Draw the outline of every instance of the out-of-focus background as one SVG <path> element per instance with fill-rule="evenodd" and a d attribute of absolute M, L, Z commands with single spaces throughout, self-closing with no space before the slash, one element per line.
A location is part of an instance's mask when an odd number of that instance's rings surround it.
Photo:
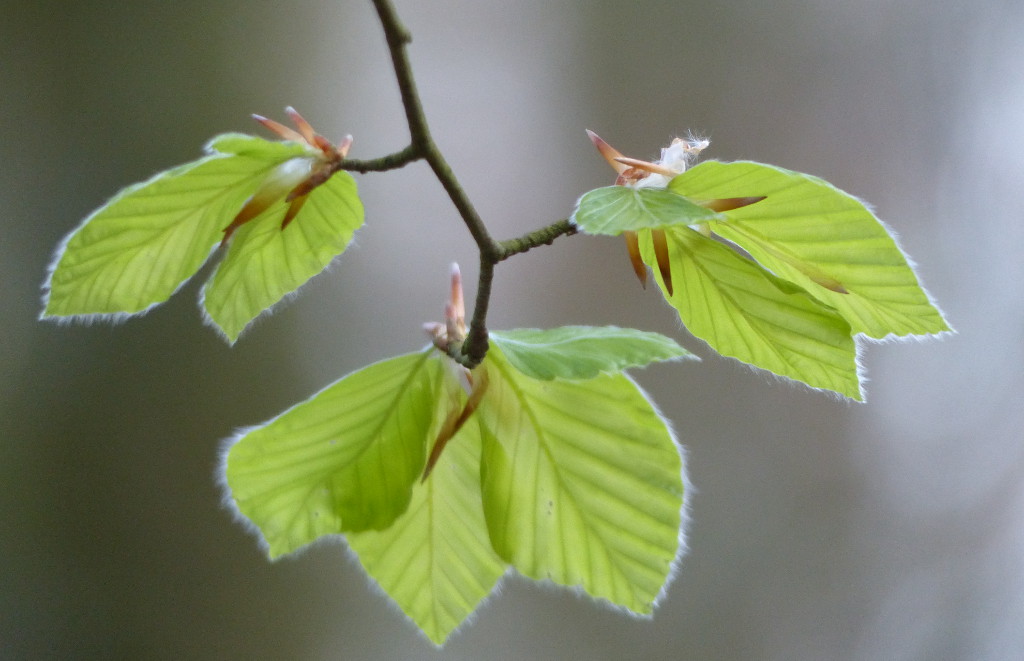
<path fill-rule="evenodd" d="M 1015 0 L 969 2 L 807 0 L 511 2 L 397 0 L 398 9 L 415 36 L 411 55 L 435 137 L 498 237 L 515 236 L 568 215 L 578 195 L 613 179 L 582 131 L 591 127 L 626 154 L 651 158 L 675 135 L 693 130 L 712 139 L 709 158 L 757 160 L 815 174 L 870 202 L 895 231 L 959 334 L 939 341 L 865 345 L 869 402 L 858 406 L 771 379 L 710 353 L 686 333 L 656 292 L 640 290 L 617 239 L 569 237 L 498 267 L 491 327 L 545 327 L 574 323 L 627 325 L 671 334 L 707 358 L 703 363 L 652 367 L 635 375 L 671 419 L 686 449 L 693 484 L 690 552 L 653 620 L 637 620 L 563 590 L 512 577 L 446 648 L 438 652 L 372 587 L 339 542 L 273 564 L 222 508 L 214 479 L 221 438 L 278 412 L 359 366 L 424 345 L 420 323 L 441 318 L 449 262 L 459 260 L 473 283 L 476 251 L 439 186 L 421 163 L 395 173 L 358 176 L 369 222 L 334 268 L 230 348 L 199 321 L 197 279 L 156 311 L 120 326 L 37 323 L 41 283 L 56 243 L 118 188 L 195 157 L 208 137 L 227 130 L 257 131 L 249 112 L 281 118 L 284 105 L 295 105 L 328 137 L 355 134 L 354 157 L 382 156 L 408 142 L 397 91 L 375 16 L 367 0 L 288 2 L 15 2 L 4 3 L 0 34 L 0 653 L 3 659 L 550 659 L 1007 660 L 1024 658 L 1024 408 L 1016 403 L 1024 384 L 1024 5 Z"/>

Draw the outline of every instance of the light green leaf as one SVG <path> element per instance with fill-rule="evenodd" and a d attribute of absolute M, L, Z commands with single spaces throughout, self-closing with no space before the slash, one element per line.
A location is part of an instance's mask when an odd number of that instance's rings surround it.
<path fill-rule="evenodd" d="M 692 334 L 705 341 L 717 352 L 814 387 L 828 389 L 857 400 L 862 400 L 856 362 L 856 349 L 849 325 L 836 311 L 821 304 L 800 288 L 774 276 L 729 248 L 688 228 L 665 229 L 674 293 L 668 294 L 658 268 L 653 268 L 654 274 L 668 301 L 678 312 L 683 323 Z M 639 234 L 641 253 L 646 264 L 657 264 L 649 230 Z"/>
<path fill-rule="evenodd" d="M 44 287 L 46 291 L 43 317 L 113 317 L 141 313 L 168 299 L 206 260 L 225 226 L 283 154 L 303 153 L 302 148 L 294 143 L 273 143 L 248 136 L 230 135 L 218 138 L 210 145 L 243 151 L 249 145 L 249 152 L 244 157 L 217 153 L 156 175 L 147 181 L 126 188 L 94 212 L 61 243 Z"/>
<path fill-rule="evenodd" d="M 478 410 L 484 435 L 481 471 L 484 509 L 492 545 L 499 556 L 529 577 L 582 588 L 586 592 L 638 613 L 649 613 L 671 574 L 679 550 L 683 488 L 681 457 L 666 424 L 640 389 L 623 374 L 602 375 L 588 381 L 538 380 L 528 378 L 510 365 L 497 346 L 492 346 L 484 363 L 489 389 Z"/>
<path fill-rule="evenodd" d="M 217 153 L 247 156 L 277 163 L 281 163 L 289 159 L 314 153 L 309 146 L 302 143 L 291 141 L 273 141 L 242 133 L 226 133 L 214 137 L 207 144 L 204 150 L 210 153 Z"/>
<path fill-rule="evenodd" d="M 548 330 L 522 329 L 489 333 L 490 341 L 499 347 L 509 363 L 524 374 L 533 378 L 547 380 L 554 378 L 577 379 L 590 379 L 601 373 L 616 373 L 632 367 L 642 367 L 652 362 L 685 358 L 698 359 L 673 340 L 660 334 L 614 327 L 567 326 Z"/>
<path fill-rule="evenodd" d="M 225 461 L 226 482 L 237 510 L 259 528 L 268 545 L 271 558 L 286 554 L 326 534 L 386 528 L 407 509 L 413 487 L 424 467 L 428 435 L 433 424 L 438 393 L 446 374 L 441 356 L 432 349 L 379 362 L 350 374 L 265 424 L 244 432 L 229 448 Z"/>
<path fill-rule="evenodd" d="M 337 172 L 326 182 L 313 190 L 298 215 L 282 230 L 281 225 L 287 206 L 284 200 L 272 206 L 252 221 L 239 228 L 231 242 L 226 256 L 203 290 L 203 307 L 210 319 L 233 343 L 252 320 L 321 271 L 348 246 L 355 231 L 363 224 L 364 214 L 357 192 L 355 180 L 347 172 Z"/>
<path fill-rule="evenodd" d="M 720 214 L 698 205 L 670 190 L 653 188 L 637 188 L 625 186 L 612 186 L 592 190 L 581 197 L 570 220 L 586 233 L 597 235 L 618 235 L 625 231 L 665 227 L 675 225 L 689 225 L 725 219 Z"/>
<path fill-rule="evenodd" d="M 724 163 L 711 161 L 697 165 L 671 181 L 670 190 L 699 199 L 741 195 L 768 196 L 759 203 L 723 213 L 727 220 L 709 224 L 708 229 L 740 246 L 770 271 L 803 287 L 817 299 L 836 309 L 851 325 L 852 331 L 874 338 L 942 333 L 951 329 L 922 288 L 914 272 L 889 231 L 862 202 L 819 178 L 755 162 Z"/>
<path fill-rule="evenodd" d="M 347 540 L 367 571 L 410 619 L 437 645 L 441 645 L 491 591 L 507 568 L 491 547 L 483 512 L 480 488 L 480 430 L 475 420 L 470 420 L 451 441 L 427 481 L 416 484 L 408 510 L 387 529 L 347 534 Z"/>

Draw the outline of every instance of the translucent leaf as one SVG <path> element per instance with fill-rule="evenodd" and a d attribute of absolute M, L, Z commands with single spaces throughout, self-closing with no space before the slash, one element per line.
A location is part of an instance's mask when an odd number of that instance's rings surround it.
<path fill-rule="evenodd" d="M 156 175 L 147 181 L 126 188 L 92 214 L 61 243 L 46 283 L 43 317 L 98 317 L 141 313 L 168 299 L 204 262 L 220 238 L 222 229 L 279 160 L 305 152 L 301 146 L 289 143 L 272 143 L 252 137 L 233 134 L 215 139 L 207 150 L 228 148 L 248 152 L 241 156 L 217 153 Z"/>
<path fill-rule="evenodd" d="M 301 143 L 290 141 L 274 141 L 242 133 L 226 133 L 214 137 L 206 145 L 206 151 L 211 153 L 216 152 L 246 156 L 279 163 L 298 156 L 308 155 L 311 148 Z"/>
<path fill-rule="evenodd" d="M 616 373 L 632 367 L 642 367 L 652 362 L 685 358 L 697 358 L 668 337 L 655 333 L 612 327 L 567 326 L 548 330 L 522 329 L 490 333 L 490 341 L 499 346 L 508 362 L 522 373 L 533 378 L 548 380 L 554 378 L 577 379 L 590 379 L 601 373 Z"/>
<path fill-rule="evenodd" d="M 592 190 L 581 197 L 570 220 L 586 233 L 598 235 L 618 235 L 625 231 L 702 223 L 725 219 L 720 214 L 694 203 L 678 194 L 666 189 L 612 186 Z"/>
<path fill-rule="evenodd" d="M 491 541 L 497 554 L 527 576 L 581 588 L 594 597 L 601 598 L 637 613 L 649 613 L 671 574 L 679 550 L 683 488 L 681 457 L 665 422 L 636 385 L 623 374 L 602 375 L 588 381 L 531 380 L 510 365 L 497 346 L 492 346 L 483 365 L 489 377 L 489 390 L 477 413 L 483 426 L 483 458 L 481 468 L 484 509 Z"/>
<path fill-rule="evenodd" d="M 407 509 L 414 484 L 423 470 L 428 435 L 433 422 L 439 389 L 446 375 L 440 355 L 430 350 L 381 361 L 348 375 L 265 424 L 243 432 L 229 448 L 225 462 L 226 482 L 237 510 L 259 528 L 269 547 L 271 558 L 286 554 L 326 534 L 386 528 Z"/>
<path fill-rule="evenodd" d="M 856 349 L 849 324 L 834 310 L 820 303 L 800 288 L 774 276 L 729 248 L 688 228 L 665 229 L 674 291 L 669 294 L 657 269 L 654 274 L 668 301 L 678 312 L 683 323 L 692 334 L 705 341 L 717 352 L 814 387 L 828 389 L 857 400 L 862 400 L 856 362 Z M 656 261 L 649 230 L 640 234 L 641 252 L 645 262 L 653 265 Z"/>
<path fill-rule="evenodd" d="M 283 230 L 281 225 L 288 205 L 283 199 L 250 222 L 239 228 L 230 242 L 227 254 L 203 290 L 203 306 L 209 318 L 233 343 L 253 319 L 320 272 L 348 246 L 355 231 L 363 224 L 364 214 L 357 192 L 355 180 L 347 172 L 337 172 L 325 183 L 314 189 L 296 217 Z"/>
<path fill-rule="evenodd" d="M 480 428 L 475 420 L 464 426 L 452 440 L 428 479 L 416 485 L 408 509 L 388 529 L 347 534 L 347 539 L 368 573 L 418 627 L 436 644 L 440 645 L 472 612 L 489 593 L 505 571 L 506 566 L 491 548 L 483 513 L 480 489 Z"/>
<path fill-rule="evenodd" d="M 711 161 L 697 165 L 671 181 L 669 189 L 697 199 L 741 195 L 768 196 L 757 204 L 726 212 L 727 221 L 710 223 L 709 230 L 739 245 L 772 272 L 803 287 L 817 299 L 836 309 L 851 325 L 853 332 L 873 337 L 934 334 L 950 330 L 938 309 L 933 305 L 891 234 L 863 203 L 819 178 L 753 162 L 723 163 Z"/>

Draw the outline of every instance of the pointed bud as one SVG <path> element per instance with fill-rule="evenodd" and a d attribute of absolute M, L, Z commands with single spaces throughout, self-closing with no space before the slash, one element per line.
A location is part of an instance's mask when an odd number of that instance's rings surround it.
<path fill-rule="evenodd" d="M 353 135 L 346 135 L 339 143 L 335 150 L 339 156 L 343 159 L 347 157 L 348 152 L 353 142 Z"/>
<path fill-rule="evenodd" d="M 452 341 L 460 342 L 464 340 L 466 335 L 465 312 L 465 307 L 461 274 L 458 264 L 453 263 L 451 269 L 450 300 L 446 307 L 445 315 L 448 337 Z"/>
<path fill-rule="evenodd" d="M 586 132 L 594 145 L 609 164 L 614 168 L 616 172 L 622 174 L 628 167 L 616 160 L 624 155 L 613 148 L 596 134 L 588 129 Z"/>
<path fill-rule="evenodd" d="M 308 121 L 303 118 L 293 107 L 289 106 L 285 108 L 285 112 L 289 117 L 305 141 L 312 146 L 316 146 L 316 132 Z"/>
<path fill-rule="evenodd" d="M 266 128 L 286 140 L 298 142 L 303 142 L 303 136 L 294 130 L 278 122 L 259 115 L 253 114 L 252 117 Z"/>

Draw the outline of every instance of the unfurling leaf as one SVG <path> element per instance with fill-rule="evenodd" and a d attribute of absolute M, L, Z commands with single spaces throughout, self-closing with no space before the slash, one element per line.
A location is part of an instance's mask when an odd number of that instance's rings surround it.
<path fill-rule="evenodd" d="M 466 400 L 449 359 L 432 348 L 373 364 L 344 378 L 262 426 L 244 432 L 229 446 L 224 464 L 226 485 L 237 512 L 255 525 L 266 542 L 272 559 L 326 536 L 343 532 L 368 573 L 433 642 L 440 644 L 472 612 L 505 571 L 505 565 L 492 550 L 483 518 L 479 480 L 480 436 L 475 418 L 459 429 L 427 480 L 420 480 L 427 446 L 451 412 L 464 409 Z"/>
<path fill-rule="evenodd" d="M 692 334 L 708 343 L 716 352 L 818 388 L 828 389 L 857 400 L 862 400 L 856 362 L 856 349 L 849 325 L 835 310 L 824 305 L 799 288 L 773 275 L 729 248 L 686 227 L 665 229 L 673 280 L 677 283 L 672 294 L 665 289 L 660 273 L 655 273 L 668 301 L 677 311 L 683 323 Z M 640 233 L 641 252 L 647 264 L 656 262 L 650 233 Z"/>
<path fill-rule="evenodd" d="M 284 200 L 269 208 L 256 220 L 238 229 L 228 248 L 226 256 L 203 289 L 203 307 L 210 320 L 233 342 L 253 319 L 327 267 L 333 259 L 344 251 L 363 221 L 363 210 L 357 194 L 355 181 L 348 173 L 340 172 L 308 194 L 296 220 L 282 230 L 281 224 L 288 207 Z"/>
<path fill-rule="evenodd" d="M 206 147 L 208 155 L 125 189 L 83 221 L 60 245 L 45 284 L 43 319 L 118 319 L 142 313 L 163 302 L 202 266 L 218 243 L 228 242 L 228 253 L 204 291 L 206 313 L 232 343 L 251 320 L 320 271 L 348 245 L 353 233 L 363 223 L 363 212 L 352 176 L 333 168 L 342 155 L 325 143 L 275 142 L 239 133 L 216 136 Z"/>
<path fill-rule="evenodd" d="M 581 587 L 588 593 L 638 613 L 650 613 L 680 553 L 684 478 L 680 454 L 665 421 L 622 369 L 690 356 L 667 337 L 625 329 L 573 327 L 548 330 L 522 330 L 491 334 L 492 346 L 483 363 L 469 374 L 470 395 L 462 387 L 463 368 L 434 348 L 374 364 L 347 376 L 264 425 L 243 432 L 226 450 L 224 480 L 238 513 L 257 527 L 274 558 L 325 536 L 343 532 L 368 573 L 433 642 L 440 645 L 483 600 L 510 565 L 529 576 Z M 430 475 L 421 480 L 427 447 L 443 437 Z"/>
<path fill-rule="evenodd" d="M 681 456 L 666 424 L 641 390 L 623 374 L 605 374 L 586 381 L 538 380 L 527 377 L 512 366 L 497 347 L 492 347 L 484 364 L 490 380 L 489 392 L 478 412 L 484 432 L 481 469 L 484 510 L 492 544 L 497 554 L 526 576 L 584 589 L 588 594 L 641 614 L 649 614 L 667 583 L 680 548 L 683 489 Z"/>
<path fill-rule="evenodd" d="M 427 441 L 434 420 L 445 372 L 440 356 L 431 350 L 379 362 L 347 376 L 265 424 L 243 432 L 229 447 L 225 460 L 225 477 L 236 509 L 259 528 L 273 558 L 288 553 L 324 535 L 389 527 L 407 508 L 413 488 L 423 468 Z"/>
<path fill-rule="evenodd" d="M 648 265 L 656 273 L 658 284 L 689 330 L 716 351 L 780 375 L 859 400 L 863 399 L 856 361 L 856 336 L 882 339 L 892 336 L 940 334 L 952 330 L 922 287 L 892 235 L 862 202 L 815 177 L 753 162 L 706 162 L 689 168 L 691 160 L 708 142 L 675 139 L 654 164 L 624 157 L 590 131 L 588 135 L 618 174 L 615 187 L 593 190 L 580 198 L 572 220 L 584 231 L 593 234 L 624 234 L 634 272 L 645 285 Z"/>
<path fill-rule="evenodd" d="M 839 312 L 850 324 L 853 331 L 879 340 L 888 336 L 925 335 L 947 332 L 951 329 L 921 286 L 914 271 L 889 231 L 862 202 L 816 177 L 766 165 L 746 161 L 727 163 L 709 161 L 693 167 L 670 182 L 669 189 L 692 198 L 719 197 L 727 194 L 766 195 L 762 202 L 724 213 L 725 221 L 709 223 L 708 229 L 739 246 L 775 274 L 804 288 L 808 293 Z"/>
<path fill-rule="evenodd" d="M 440 645 L 467 618 L 491 591 L 506 570 L 506 565 L 492 549 L 484 517 L 480 487 L 480 434 L 478 422 L 474 419 L 461 429 L 427 480 L 416 484 L 408 509 L 388 529 L 347 534 L 347 540 L 368 573 L 433 643 Z"/>
<path fill-rule="evenodd" d="M 233 134 L 216 137 L 208 146 L 209 156 L 159 174 L 145 182 L 124 189 L 86 220 L 63 241 L 46 283 L 44 318 L 130 315 L 143 312 L 169 298 L 179 286 L 200 267 L 220 239 L 221 231 L 266 175 L 281 161 L 300 156 L 304 151 L 300 144 L 274 143 L 249 136 Z"/>

